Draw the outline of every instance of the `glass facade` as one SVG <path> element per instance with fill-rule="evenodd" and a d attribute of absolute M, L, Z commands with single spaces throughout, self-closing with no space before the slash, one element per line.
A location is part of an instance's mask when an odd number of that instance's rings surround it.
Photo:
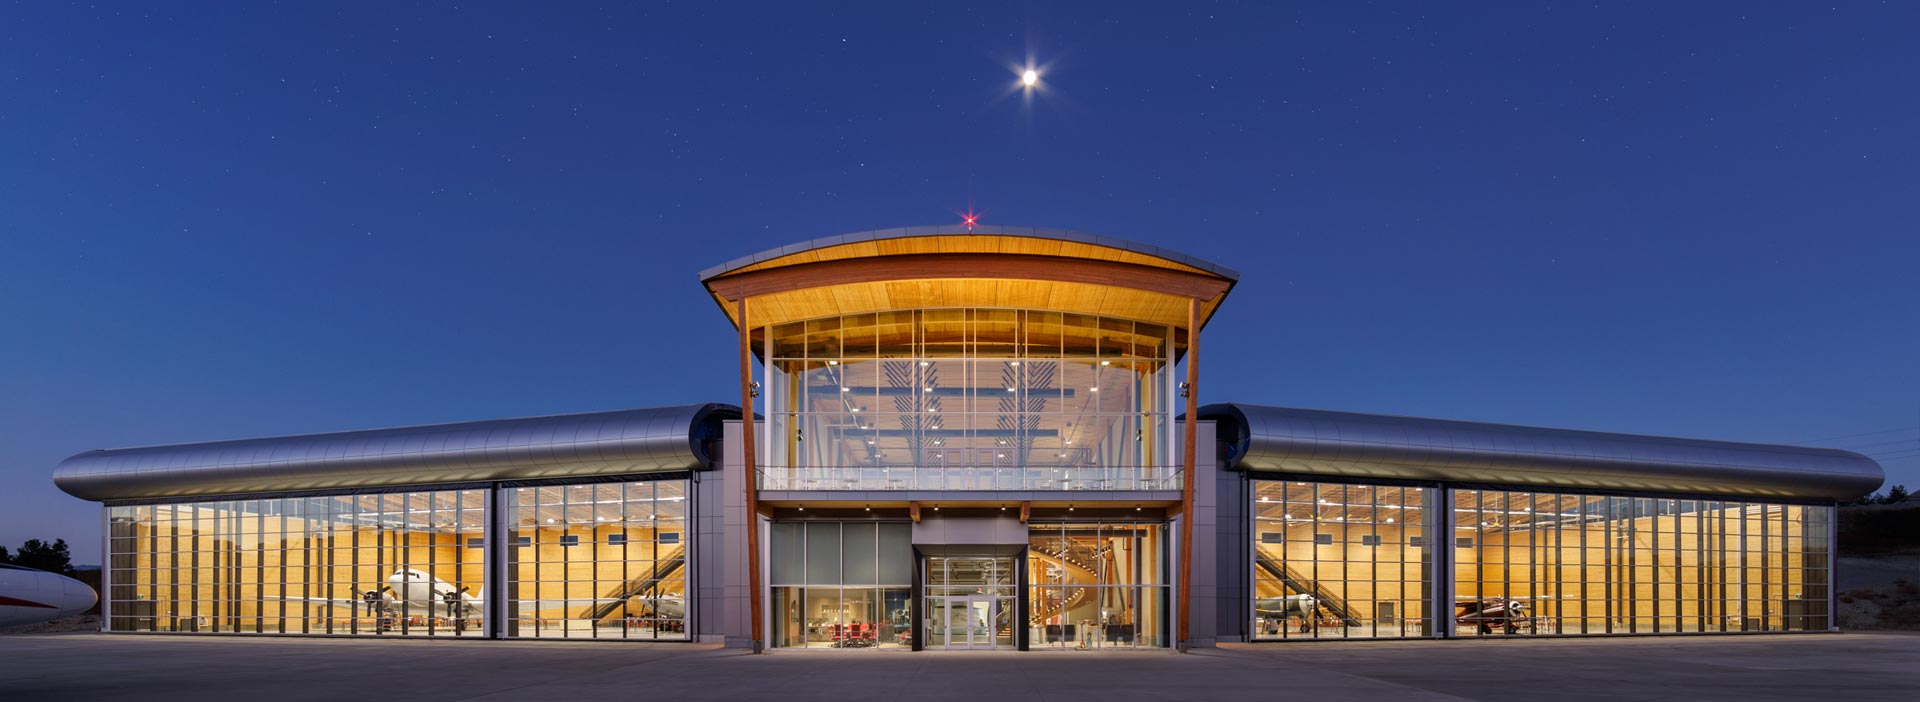
<path fill-rule="evenodd" d="M 484 491 L 465 490 L 216 501 L 109 507 L 108 584 L 110 631 L 142 631 L 430 636 L 481 636 L 484 611 L 477 593 L 483 580 L 486 549 L 480 547 L 486 517 Z"/>
<path fill-rule="evenodd" d="M 846 648 L 909 648 L 912 642 L 911 590 L 914 560 L 910 522 L 818 522 L 775 522 L 770 529 L 768 581 L 771 586 L 772 645 L 779 647 Z"/>
<path fill-rule="evenodd" d="M 687 557 L 690 546 L 687 525 L 687 480 L 655 481 L 513 488 L 502 490 L 508 522 L 508 636 L 551 638 L 687 639 Z"/>
<path fill-rule="evenodd" d="M 1833 508 L 1718 500 L 1620 497 L 1459 489 L 1454 491 L 1455 631 L 1458 635 L 1632 634 L 1759 631 L 1826 631 Z"/>
<path fill-rule="evenodd" d="M 1398 638 L 1431 635 L 1426 608 L 1432 569 L 1430 514 L 1438 489 L 1284 481 L 1253 481 L 1253 639 L 1333 638 Z"/>
<path fill-rule="evenodd" d="M 1632 634 L 1827 630 L 1831 575 L 1828 569 L 1834 507 L 1710 500 L 1254 480 L 1252 495 L 1253 639 Z M 1438 556 L 1449 566 L 1453 599 L 1446 611 L 1430 611 L 1429 602 L 1443 602 L 1432 576 Z M 1440 539 L 1441 504 L 1449 504 L 1453 534 Z"/>
<path fill-rule="evenodd" d="M 1171 489 L 1179 486 L 1178 470 L 1171 458 L 1171 376 L 1177 331 L 1166 326 L 1097 316 L 1024 310 L 967 308 L 902 310 L 782 324 L 755 332 L 765 354 L 764 399 L 766 439 L 759 468 L 764 490 L 985 490 L 992 489 L 1063 490 Z"/>
<path fill-rule="evenodd" d="M 1029 527 L 1028 570 L 1028 619 L 1030 648 L 1070 648 L 1079 649 L 1169 647 L 1167 627 L 1170 602 L 1166 531 L 1164 523 L 1101 523 L 1034 524 Z"/>

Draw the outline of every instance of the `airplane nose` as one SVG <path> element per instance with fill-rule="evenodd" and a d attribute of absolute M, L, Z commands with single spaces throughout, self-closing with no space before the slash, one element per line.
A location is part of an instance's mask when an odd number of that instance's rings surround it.
<path fill-rule="evenodd" d="M 62 582 L 63 586 L 56 604 L 63 615 L 80 614 L 90 609 L 97 603 L 97 593 L 90 587 L 80 582 L 69 579 Z"/>

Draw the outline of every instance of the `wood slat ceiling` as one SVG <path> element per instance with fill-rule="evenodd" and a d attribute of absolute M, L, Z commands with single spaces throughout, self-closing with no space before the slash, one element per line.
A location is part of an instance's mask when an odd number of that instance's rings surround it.
<path fill-rule="evenodd" d="M 1030 309 L 1091 314 L 1186 327 L 1188 298 L 1201 299 L 1200 322 L 1202 327 L 1233 286 L 1234 280 L 1178 263 L 1130 251 L 1065 241 L 1003 236 L 947 235 L 862 242 L 801 252 L 724 273 L 703 282 L 733 323 L 738 324 L 736 300 L 752 299 L 754 327 L 832 316 L 917 308 L 985 307 Z"/>
<path fill-rule="evenodd" d="M 807 250 L 727 271 L 727 275 L 815 262 L 917 254 L 989 253 L 1000 254 L 1024 254 L 1108 261 L 1163 268 L 1204 275 L 1214 275 L 1204 270 L 1147 254 L 1093 244 L 1045 238 L 1001 235 L 949 235 L 871 240 Z"/>

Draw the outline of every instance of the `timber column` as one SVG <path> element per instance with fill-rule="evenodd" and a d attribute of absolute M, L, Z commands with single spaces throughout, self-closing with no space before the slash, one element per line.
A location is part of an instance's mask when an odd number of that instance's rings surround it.
<path fill-rule="evenodd" d="M 1197 420 L 1197 387 L 1199 352 L 1199 335 L 1198 322 L 1200 299 L 1189 297 L 1187 329 L 1186 379 L 1182 394 L 1185 398 L 1185 420 L 1183 424 L 1183 476 L 1181 506 L 1180 553 L 1178 576 L 1178 628 L 1176 650 L 1188 651 L 1192 594 L 1192 575 L 1194 532 L 1196 527 L 1195 510 Z"/>
<path fill-rule="evenodd" d="M 764 651 L 762 590 L 758 526 L 757 479 L 754 415 L 755 390 L 753 386 L 752 374 L 751 330 L 748 314 L 748 298 L 742 293 L 739 302 L 739 366 L 742 414 L 741 422 L 742 436 L 743 487 L 745 498 L 749 614 L 750 618 L 751 650 L 756 654 Z"/>

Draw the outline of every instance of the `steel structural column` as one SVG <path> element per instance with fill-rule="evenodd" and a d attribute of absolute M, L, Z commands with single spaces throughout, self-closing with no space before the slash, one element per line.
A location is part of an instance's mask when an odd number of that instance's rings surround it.
<path fill-rule="evenodd" d="M 99 597 L 100 609 L 100 631 L 105 632 L 110 631 L 113 612 L 111 593 L 114 592 L 112 577 L 114 570 L 114 563 L 112 547 L 112 522 L 111 515 L 112 507 L 103 505 L 101 509 L 101 544 L 102 563 Z"/>
<path fill-rule="evenodd" d="M 1185 412 L 1183 451 L 1183 471 L 1178 583 L 1178 627 L 1177 650 L 1184 652 L 1188 649 L 1192 593 L 1191 587 L 1193 535 L 1196 521 L 1193 514 L 1196 488 L 1197 388 L 1199 354 L 1199 330 L 1197 326 L 1199 298 L 1189 298 L 1187 321 L 1188 345 L 1186 357 Z"/>
<path fill-rule="evenodd" d="M 758 519 L 756 455 L 754 427 L 754 393 L 752 375 L 751 328 L 748 315 L 748 300 L 743 294 L 739 301 L 739 372 L 742 414 L 741 436 L 747 537 L 746 551 L 749 588 L 748 594 L 752 653 L 763 652 L 763 606 L 761 598 L 761 576 Z"/>
<path fill-rule="evenodd" d="M 1832 506 L 1825 506 L 1818 508 L 1825 511 L 1825 541 L 1827 553 L 1826 592 L 1827 631 L 1839 632 L 1837 609 L 1839 576 L 1837 569 L 1838 508 L 1837 503 Z"/>
<path fill-rule="evenodd" d="M 511 552 L 507 547 L 506 540 L 504 497 L 505 490 L 497 483 L 487 485 L 484 491 L 485 507 L 483 511 L 482 550 L 483 565 L 482 580 L 483 638 L 497 639 L 506 638 L 508 626 L 507 616 L 508 585 L 506 581 L 509 570 L 506 560 Z"/>
<path fill-rule="evenodd" d="M 1453 638 L 1455 634 L 1455 521 L 1454 506 L 1456 502 L 1455 492 L 1451 487 L 1441 486 L 1432 489 L 1438 501 L 1434 517 L 1430 519 L 1433 536 L 1429 538 L 1432 575 L 1432 593 L 1428 617 L 1433 627 L 1432 635 L 1438 638 Z"/>

